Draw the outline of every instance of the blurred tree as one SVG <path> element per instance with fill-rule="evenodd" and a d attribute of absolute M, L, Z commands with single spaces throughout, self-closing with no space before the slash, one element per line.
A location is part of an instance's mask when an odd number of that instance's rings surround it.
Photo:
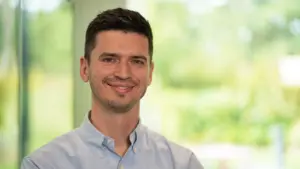
<path fill-rule="evenodd" d="M 0 132 L 3 126 L 4 112 L 4 100 L 6 96 L 4 88 L 4 84 L 3 72 L 0 72 Z M 4 39 L 4 20 L 2 12 L 4 10 L 0 10 L 0 70 L 2 70 L 1 67 L 2 64 L 3 66 L 3 57 Z M 3 3 L 2 5 L 0 1 L 0 9 L 3 8 Z"/>
<path fill-rule="evenodd" d="M 4 44 L 3 40 L 4 42 L 4 38 L 3 34 L 4 30 L 3 25 L 4 25 L 3 21 L 2 17 L 3 19 L 1 12 L 0 13 L 0 53 L 2 53 L 3 48 Z M 0 58 L 1 60 L 1 55 Z M 1 9 L 1 5 L 0 7 Z"/>
<path fill-rule="evenodd" d="M 289 54 L 299 54 L 300 32 L 300 11 L 296 8 L 300 6 L 300 1 L 296 0 L 283 1 L 229 0 L 219 4 L 204 1 L 183 3 L 178 1 L 148 1 L 150 8 L 150 20 L 153 26 L 155 38 L 155 60 L 157 75 L 162 79 L 167 97 L 179 99 L 170 99 L 171 104 L 177 108 L 179 118 L 178 133 L 184 140 L 205 141 L 220 141 L 261 145 L 267 145 L 269 141 L 269 126 L 275 123 L 283 123 L 288 131 L 295 118 L 299 109 L 299 105 L 296 101 L 292 102 L 288 101 L 290 96 L 286 95 L 278 76 L 278 59 Z M 182 100 L 182 92 L 189 96 L 186 101 Z M 245 137 L 244 132 L 250 133 Z"/>
<path fill-rule="evenodd" d="M 62 73 L 67 72 L 71 69 L 70 56 L 71 51 L 72 47 L 72 43 L 68 43 L 72 40 L 72 22 L 72 16 L 70 11 L 69 13 L 70 5 L 68 2 L 63 2 L 58 8 L 53 11 L 49 12 L 45 11 L 40 11 L 37 13 L 33 13 L 33 15 L 29 15 L 28 23 L 29 27 L 29 33 L 31 65 L 35 71 L 42 71 L 48 73 L 53 73 L 58 72 Z M 61 41 L 63 36 L 65 40 Z"/>
<path fill-rule="evenodd" d="M 5 94 L 3 79 L 0 78 L 0 131 L 2 130 L 4 119 L 4 107 L 6 92 Z"/>

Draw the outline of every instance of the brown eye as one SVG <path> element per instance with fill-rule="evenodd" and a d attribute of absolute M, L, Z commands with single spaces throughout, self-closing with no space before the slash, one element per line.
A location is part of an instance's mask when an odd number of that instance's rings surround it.
<path fill-rule="evenodd" d="M 112 63 L 116 62 L 116 58 L 103 58 L 102 60 L 103 62 Z"/>
<path fill-rule="evenodd" d="M 136 64 L 144 65 L 146 63 L 144 61 L 137 59 L 133 60 L 133 63 Z"/>

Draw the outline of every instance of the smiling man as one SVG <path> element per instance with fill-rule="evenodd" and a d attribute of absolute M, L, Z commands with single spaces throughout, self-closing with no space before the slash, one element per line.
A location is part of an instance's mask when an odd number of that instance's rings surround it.
<path fill-rule="evenodd" d="M 147 87 L 151 84 L 154 65 L 152 60 L 153 50 L 153 37 L 150 25 L 146 19 L 137 12 L 126 9 L 117 8 L 105 11 L 96 16 L 89 25 L 86 32 L 85 55 L 80 60 L 80 74 L 83 81 L 89 83 L 92 91 L 92 102 L 91 109 L 87 114 L 81 126 L 68 133 L 57 138 L 24 158 L 21 168 L 24 169 L 204 169 L 193 153 L 189 150 L 168 140 L 161 135 L 150 130 L 141 124 L 139 116 L 140 106 L 140 100 L 146 92 Z"/>

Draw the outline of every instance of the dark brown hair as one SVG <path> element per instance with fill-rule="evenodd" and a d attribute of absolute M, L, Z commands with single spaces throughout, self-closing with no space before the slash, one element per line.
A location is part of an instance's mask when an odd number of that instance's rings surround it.
<path fill-rule="evenodd" d="M 86 31 L 85 42 L 84 56 L 89 62 L 90 60 L 90 54 L 93 49 L 95 46 L 95 38 L 98 33 L 102 31 L 111 30 L 118 30 L 131 32 L 138 33 L 147 37 L 149 46 L 149 50 L 150 60 L 152 60 L 153 50 L 153 36 L 151 27 L 148 21 L 139 13 L 138 12 L 127 9 L 119 8 L 116 8 L 112 9 L 106 10 L 97 15 L 90 23 Z"/>

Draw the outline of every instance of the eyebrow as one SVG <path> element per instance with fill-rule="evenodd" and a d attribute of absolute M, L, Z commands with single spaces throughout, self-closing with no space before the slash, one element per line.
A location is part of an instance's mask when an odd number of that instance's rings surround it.
<path fill-rule="evenodd" d="M 120 57 L 120 55 L 116 53 L 104 52 L 99 56 L 99 58 L 108 57 Z M 145 61 L 147 61 L 148 60 L 146 56 L 140 55 L 135 55 L 131 56 L 131 58 L 136 59 L 141 59 Z"/>
<path fill-rule="evenodd" d="M 147 61 L 147 58 L 145 56 L 141 55 L 136 55 L 132 56 L 132 58 L 137 59 L 141 59 L 145 61 Z"/>
<path fill-rule="evenodd" d="M 99 57 L 99 58 L 111 56 L 109 57 L 116 57 L 120 56 L 116 53 L 103 52 Z"/>

